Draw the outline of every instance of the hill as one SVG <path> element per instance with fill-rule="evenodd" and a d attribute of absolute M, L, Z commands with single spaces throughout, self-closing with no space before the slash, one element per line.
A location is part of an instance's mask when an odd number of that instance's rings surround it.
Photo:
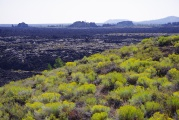
<path fill-rule="evenodd" d="M 77 120 L 81 119 L 90 120 L 103 120 L 107 119 L 114 120 L 118 119 L 123 120 L 142 120 L 146 119 L 153 120 L 167 120 L 178 119 L 179 111 L 179 36 L 160 36 L 162 37 L 144 39 L 142 42 L 136 45 L 125 46 L 119 49 L 108 50 L 104 52 L 95 54 L 77 61 L 71 62 L 67 62 L 65 66 L 51 71 L 44 70 L 41 75 L 37 75 L 33 77 L 15 82 L 12 82 L 0 88 L 0 119 L 5 120 L 11 119 L 14 120 L 54 120 L 58 119 L 63 120 L 67 119 L 70 120 Z"/>
<path fill-rule="evenodd" d="M 164 24 L 176 22 L 179 22 L 179 17 L 173 16 L 169 16 L 164 18 L 153 20 L 149 20 L 137 22 L 133 21 L 135 25 L 136 24 L 145 24 L 147 25 L 154 24 L 152 25 L 157 24 Z M 130 20 L 122 19 L 109 19 L 111 20 L 107 20 L 107 21 L 103 23 L 108 24 L 106 23 L 111 24 L 117 24 L 119 22 L 128 21 Z"/>
<path fill-rule="evenodd" d="M 171 16 L 168 17 L 155 20 L 151 20 L 138 22 L 134 22 L 137 24 L 164 24 L 176 22 L 179 22 L 179 17 Z"/>
<path fill-rule="evenodd" d="M 117 24 L 118 22 L 127 21 L 129 20 L 126 19 L 110 19 L 105 22 L 103 23 L 110 24 Z"/>

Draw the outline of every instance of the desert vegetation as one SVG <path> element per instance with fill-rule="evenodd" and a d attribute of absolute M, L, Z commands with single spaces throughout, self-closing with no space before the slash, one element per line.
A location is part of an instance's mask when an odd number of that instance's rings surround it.
<path fill-rule="evenodd" d="M 141 41 L 142 39 L 150 37 L 167 36 L 179 33 L 178 27 L 153 27 L 149 28 L 149 27 L 119 28 L 99 28 L 101 27 L 93 28 L 51 28 L 19 27 L 0 27 L 0 72 L 0 86 L 15 80 L 24 79 L 40 73 L 40 72 L 48 68 L 54 67 L 55 61 L 58 57 L 62 59 L 62 61 L 67 62 L 81 59 L 85 56 L 90 56 L 90 55 L 104 51 L 108 49 L 117 49 L 125 45 L 135 44 Z"/>
<path fill-rule="evenodd" d="M 5 120 L 11 119 L 12 120 L 57 120 L 57 119 L 64 120 L 78 120 L 82 119 L 91 120 L 150 120 L 171 120 L 178 119 L 179 111 L 179 46 L 178 48 L 179 38 L 178 34 L 171 36 L 163 36 L 144 39 L 139 43 L 135 45 L 125 46 L 119 49 L 113 49 L 104 51 L 104 52 L 95 54 L 88 57 L 83 57 L 83 59 L 71 62 L 68 62 L 62 67 L 51 70 L 44 70 L 41 75 L 36 75 L 27 79 L 9 83 L 0 88 L 0 119 Z"/>

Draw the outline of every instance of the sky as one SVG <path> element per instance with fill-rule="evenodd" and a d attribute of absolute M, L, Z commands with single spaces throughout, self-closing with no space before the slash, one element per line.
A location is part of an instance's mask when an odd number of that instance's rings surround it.
<path fill-rule="evenodd" d="M 179 0 L 0 0 L 0 24 L 17 24 L 21 22 L 24 22 L 28 24 L 38 24 L 61 23 L 72 23 L 76 21 L 82 21 L 91 22 L 102 23 L 110 19 L 126 19 L 134 21 L 152 20 L 162 18 L 169 16 L 179 16 Z"/>

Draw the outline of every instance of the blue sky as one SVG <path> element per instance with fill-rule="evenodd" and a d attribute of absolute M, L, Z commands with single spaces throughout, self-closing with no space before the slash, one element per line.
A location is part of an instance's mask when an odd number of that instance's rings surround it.
<path fill-rule="evenodd" d="M 169 16 L 179 16 L 179 0 L 0 0 L 0 24 L 16 24 L 23 21 L 29 24 L 50 23 L 71 23 L 76 21 L 98 22 L 96 23 L 104 22 L 109 19 L 127 19 L 135 21 L 139 21 L 157 19 Z"/>

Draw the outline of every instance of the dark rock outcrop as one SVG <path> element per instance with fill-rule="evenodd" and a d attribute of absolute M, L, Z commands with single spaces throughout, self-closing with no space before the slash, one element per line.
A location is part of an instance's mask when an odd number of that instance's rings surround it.
<path fill-rule="evenodd" d="M 28 27 L 28 24 L 27 24 L 23 22 L 21 23 L 20 23 L 16 26 L 19 27 L 24 27 L 22 28 L 27 27 Z"/>
<path fill-rule="evenodd" d="M 103 24 L 102 27 L 112 27 L 116 25 L 113 24 Z"/>
<path fill-rule="evenodd" d="M 84 28 L 87 27 L 97 27 L 97 25 L 93 22 L 87 23 L 89 22 L 80 21 L 76 21 L 78 22 L 75 22 L 71 25 L 69 27 Z"/>
<path fill-rule="evenodd" d="M 168 27 L 172 27 L 179 26 L 179 22 L 175 22 L 171 23 L 164 24 L 161 26 Z"/>
<path fill-rule="evenodd" d="M 117 25 L 119 27 L 129 27 L 134 26 L 133 22 L 131 21 L 121 21 L 123 22 L 118 22 Z"/>

